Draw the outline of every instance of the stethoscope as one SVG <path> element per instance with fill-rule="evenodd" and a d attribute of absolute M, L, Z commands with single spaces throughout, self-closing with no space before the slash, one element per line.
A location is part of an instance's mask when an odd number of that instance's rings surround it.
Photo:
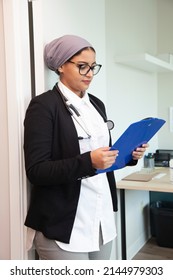
<path fill-rule="evenodd" d="M 115 126 L 113 121 L 112 120 L 108 120 L 105 114 L 104 113 L 94 101 L 90 95 L 90 100 L 93 106 L 95 107 L 102 117 L 105 123 L 106 121 L 107 125 L 109 131 L 113 129 L 114 127 Z"/>
<path fill-rule="evenodd" d="M 67 109 L 71 115 L 76 121 L 86 134 L 87 136 L 87 138 L 91 138 L 91 136 L 84 123 L 81 118 L 81 116 L 79 112 L 76 108 L 64 95 L 60 90 L 57 84 L 56 83 L 56 88 L 61 97 L 64 104 Z M 93 106 L 95 107 L 102 117 L 105 123 L 106 121 L 107 125 L 109 131 L 113 129 L 114 127 L 114 122 L 111 120 L 107 120 L 106 116 L 101 110 L 98 106 L 93 100 L 91 96 L 90 95 L 90 100 Z"/>

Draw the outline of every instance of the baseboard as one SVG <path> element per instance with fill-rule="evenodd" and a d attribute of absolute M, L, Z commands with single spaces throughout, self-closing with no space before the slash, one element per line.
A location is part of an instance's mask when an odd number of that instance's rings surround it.
<path fill-rule="evenodd" d="M 130 260 L 135 256 L 138 252 L 146 243 L 151 237 L 152 236 L 148 233 L 150 232 L 149 229 L 147 233 L 147 231 L 140 235 L 138 239 L 132 244 L 129 247 L 128 245 L 127 252 L 127 259 Z"/>

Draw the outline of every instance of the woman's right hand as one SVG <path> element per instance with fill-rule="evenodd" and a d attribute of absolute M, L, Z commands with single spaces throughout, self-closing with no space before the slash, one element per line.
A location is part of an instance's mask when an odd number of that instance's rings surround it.
<path fill-rule="evenodd" d="M 110 150 L 110 147 L 103 147 L 99 148 L 90 152 L 90 153 L 92 164 L 95 169 L 105 169 L 111 167 L 114 162 L 115 162 L 116 158 L 118 155 L 119 151 L 117 150 Z"/>

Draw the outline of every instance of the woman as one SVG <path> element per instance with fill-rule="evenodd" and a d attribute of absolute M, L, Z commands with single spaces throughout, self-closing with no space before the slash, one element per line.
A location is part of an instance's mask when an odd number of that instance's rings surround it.
<path fill-rule="evenodd" d="M 112 240 L 116 237 L 116 231 L 114 213 L 117 209 L 117 201 L 115 181 L 113 172 L 96 174 L 96 170 L 108 168 L 115 162 L 118 151 L 110 151 L 111 139 L 105 120 L 106 116 L 104 104 L 96 97 L 86 92 L 94 76 L 99 72 L 101 65 L 96 63 L 96 53 L 91 44 L 83 38 L 72 35 L 65 35 L 51 42 L 45 46 L 44 55 L 46 65 L 59 75 L 59 82 L 50 90 L 32 99 L 27 110 L 24 124 L 25 128 L 24 139 L 24 145 L 26 172 L 27 176 L 33 187 L 30 204 L 25 224 L 29 229 L 30 239 L 34 238 L 34 243 L 40 259 L 109 259 L 111 251 Z M 133 160 L 128 165 L 133 165 L 144 155 L 147 144 L 133 152 Z"/>

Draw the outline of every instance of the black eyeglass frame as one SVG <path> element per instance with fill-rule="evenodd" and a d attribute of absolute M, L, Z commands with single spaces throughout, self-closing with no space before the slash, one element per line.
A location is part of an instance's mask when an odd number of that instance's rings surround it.
<path fill-rule="evenodd" d="M 91 70 L 93 74 L 94 75 L 98 74 L 102 66 L 101 64 L 95 64 L 92 66 L 88 65 L 90 64 L 84 63 L 82 64 L 74 62 L 75 61 L 68 60 L 70 61 L 66 61 L 73 64 L 77 66 L 75 67 L 78 67 L 79 71 L 79 74 L 83 76 L 86 76 L 89 72 Z M 85 74 L 83 74 L 80 72 L 82 68 L 82 66 L 85 66 L 83 65 L 88 66 L 88 69 Z M 98 70 L 95 74 L 94 72 L 94 68 L 97 67 L 98 67 Z"/>

